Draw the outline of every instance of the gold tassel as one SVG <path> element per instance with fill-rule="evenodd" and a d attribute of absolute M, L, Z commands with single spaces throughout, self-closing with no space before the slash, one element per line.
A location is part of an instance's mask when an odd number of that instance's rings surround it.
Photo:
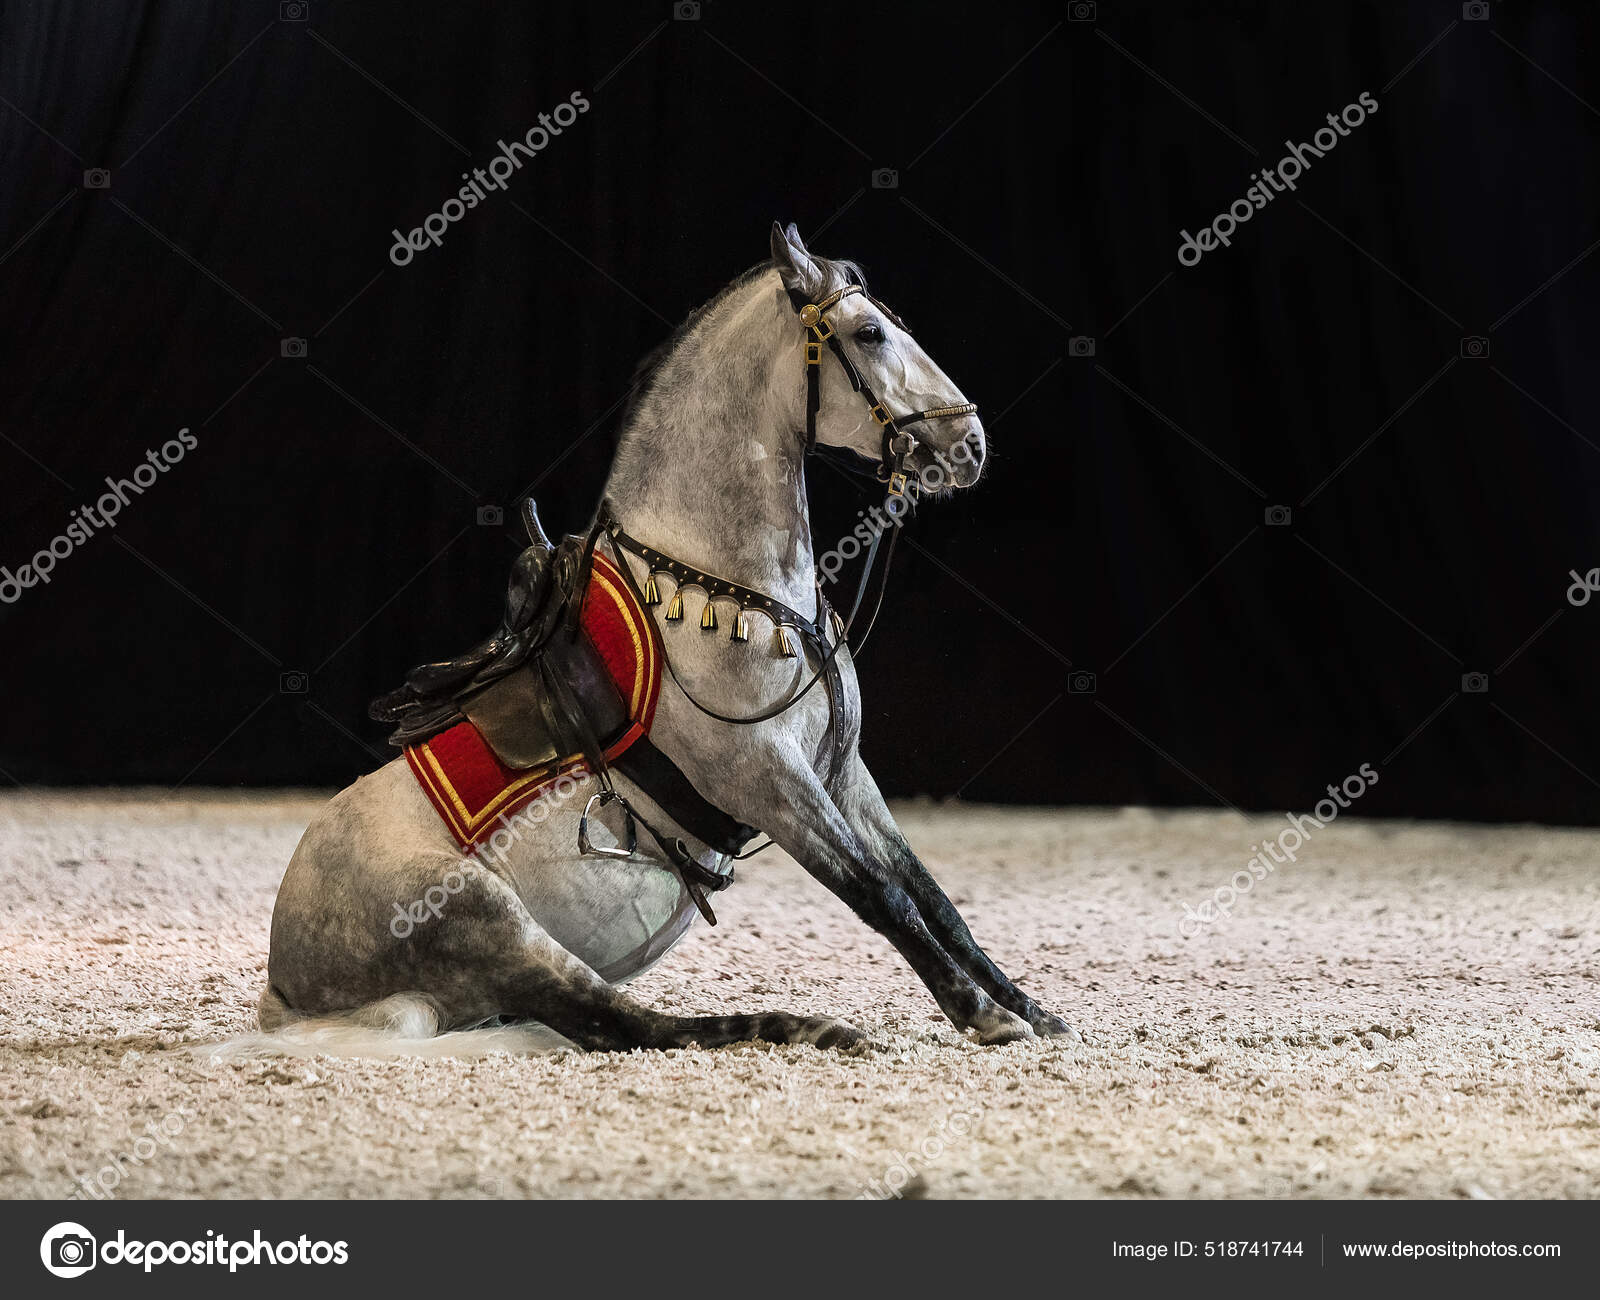
<path fill-rule="evenodd" d="M 781 657 L 790 659 L 798 657 L 798 653 L 788 627 L 780 624 L 776 630 L 777 651 Z"/>
<path fill-rule="evenodd" d="M 644 603 L 648 606 L 656 606 L 660 604 L 661 600 L 654 570 L 649 573 L 643 591 Z"/>
<path fill-rule="evenodd" d="M 749 638 L 749 632 L 747 619 L 743 609 L 739 609 L 730 636 L 730 642 L 747 642 Z"/>
<path fill-rule="evenodd" d="M 701 614 L 700 624 L 701 630 L 715 630 L 718 624 L 714 605 L 709 596 Z"/>
<path fill-rule="evenodd" d="M 680 588 L 675 593 L 669 604 L 665 617 L 667 621 L 672 622 L 683 621 L 683 602 Z"/>

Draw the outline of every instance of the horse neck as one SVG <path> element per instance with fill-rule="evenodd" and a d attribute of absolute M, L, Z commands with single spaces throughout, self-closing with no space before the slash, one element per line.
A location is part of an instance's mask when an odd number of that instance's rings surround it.
<path fill-rule="evenodd" d="M 686 563 L 769 594 L 809 616 L 816 610 L 814 563 L 801 447 L 781 384 L 773 384 L 774 360 L 781 347 L 775 313 L 768 329 L 758 302 L 714 312 L 688 333 L 661 366 L 625 428 L 605 491 L 624 530 L 639 540 Z"/>

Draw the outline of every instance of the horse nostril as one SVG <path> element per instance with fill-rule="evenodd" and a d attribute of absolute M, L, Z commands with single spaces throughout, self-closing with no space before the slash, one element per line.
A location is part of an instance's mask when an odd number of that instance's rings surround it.
<path fill-rule="evenodd" d="M 974 421 L 973 426 L 953 442 L 945 454 L 960 463 L 969 463 L 975 466 L 981 466 L 986 456 L 986 442 L 981 426 Z"/>

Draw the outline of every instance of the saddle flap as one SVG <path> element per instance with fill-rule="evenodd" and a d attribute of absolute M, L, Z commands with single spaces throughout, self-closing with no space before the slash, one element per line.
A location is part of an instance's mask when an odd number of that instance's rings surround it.
<path fill-rule="evenodd" d="M 516 770 L 549 765 L 575 757 L 585 751 L 584 735 L 592 735 L 608 746 L 630 723 L 627 709 L 600 655 L 582 633 L 572 638 L 557 634 L 536 658 L 459 701 L 460 712 L 475 726 L 503 764 Z M 557 677 L 559 689 L 545 675 Z"/>
<path fill-rule="evenodd" d="M 461 713 L 475 726 L 503 764 L 516 769 L 554 765 L 564 757 L 545 711 L 543 690 L 533 670 L 525 665 L 465 699 L 459 705 Z"/>

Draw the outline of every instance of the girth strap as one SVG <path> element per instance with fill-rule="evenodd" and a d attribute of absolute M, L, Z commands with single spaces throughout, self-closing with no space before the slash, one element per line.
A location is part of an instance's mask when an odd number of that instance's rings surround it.
<path fill-rule="evenodd" d="M 646 737 L 640 737 L 611 766 L 639 786 L 678 823 L 713 850 L 730 857 L 737 857 L 759 832 L 706 801 L 681 770 Z M 732 877 L 704 871 L 701 882 L 708 888 L 718 890 L 726 887 Z"/>
<path fill-rule="evenodd" d="M 707 870 L 694 858 L 680 838 L 666 836 L 614 789 L 610 774 L 613 767 L 631 779 L 684 828 L 718 852 L 735 855 L 757 834 L 704 799 L 674 763 L 641 736 L 613 762 L 608 763 L 605 744 L 596 732 L 587 707 L 564 674 L 546 654 L 536 662 L 558 732 L 570 737 L 567 750 L 580 752 L 606 798 L 617 798 L 627 816 L 645 825 L 681 879 L 691 899 L 710 925 L 718 923 L 704 893 L 728 887 L 732 877 Z M 593 540 L 599 536 L 598 526 L 588 541 L 588 564 L 592 564 Z M 641 746 L 649 753 L 634 754 Z"/>

